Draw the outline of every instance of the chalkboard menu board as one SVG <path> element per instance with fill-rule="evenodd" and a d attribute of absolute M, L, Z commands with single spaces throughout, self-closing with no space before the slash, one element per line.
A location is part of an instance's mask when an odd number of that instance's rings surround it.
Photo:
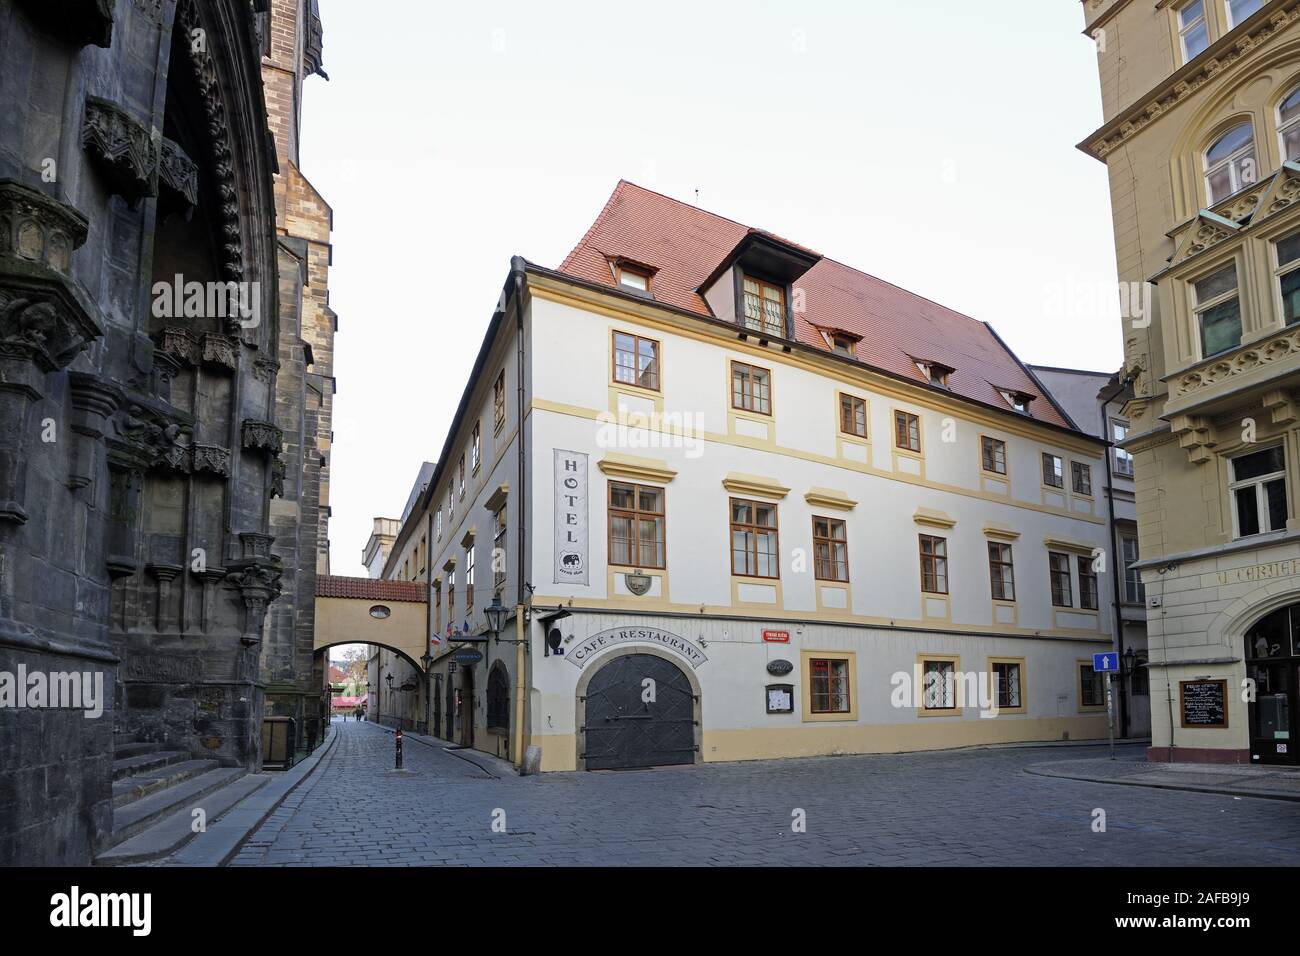
<path fill-rule="evenodd" d="M 1180 695 L 1182 711 L 1182 727 L 1187 728 L 1228 728 L 1227 704 L 1227 680 L 1222 680 L 1180 681 Z"/>

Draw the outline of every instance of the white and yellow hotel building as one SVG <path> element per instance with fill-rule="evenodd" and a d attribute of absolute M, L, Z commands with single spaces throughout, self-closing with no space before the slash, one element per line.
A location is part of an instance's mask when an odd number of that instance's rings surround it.
<path fill-rule="evenodd" d="M 1102 442 L 1079 431 L 987 326 L 778 238 L 622 182 L 592 228 L 559 270 L 516 261 L 432 479 L 405 521 L 384 576 L 428 581 L 431 591 L 430 732 L 545 770 L 574 770 L 1106 737 L 1105 697 L 1091 656 L 1112 646 Z M 497 593 L 508 610 L 506 626 L 493 638 L 482 612 Z"/>

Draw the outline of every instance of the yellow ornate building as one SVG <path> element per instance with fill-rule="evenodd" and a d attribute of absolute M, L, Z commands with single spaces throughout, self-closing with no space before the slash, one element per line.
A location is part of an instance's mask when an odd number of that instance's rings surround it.
<path fill-rule="evenodd" d="M 1087 34 L 1097 43 L 1105 122 L 1080 147 L 1109 167 L 1127 370 L 1133 384 L 1127 448 L 1135 458 L 1138 527 L 1147 605 L 1154 760 L 1296 762 L 1297 681 L 1300 676 L 1300 417 L 1294 392 L 1300 381 L 1300 90 L 1300 0 L 1083 0 Z"/>

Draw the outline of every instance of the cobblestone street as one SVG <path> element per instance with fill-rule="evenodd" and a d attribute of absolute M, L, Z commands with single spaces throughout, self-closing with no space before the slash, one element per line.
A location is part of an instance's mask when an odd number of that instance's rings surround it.
<path fill-rule="evenodd" d="M 393 737 L 376 724 L 347 722 L 333 727 L 340 738 L 320 768 L 269 817 L 237 854 L 232 865 L 889 865 L 1300 865 L 1300 807 L 1297 803 L 1090 783 L 1026 774 L 1025 766 L 1061 759 L 1104 755 L 1104 748 L 1028 748 L 722 764 L 632 772 L 570 773 L 498 778 L 454 754 L 408 739 L 403 773 L 393 771 Z M 1093 809 L 1106 810 L 1107 832 L 1092 832 Z M 792 831 L 796 809 L 806 811 L 806 833 Z M 1130 745 L 1120 752 L 1132 760 L 1141 750 Z M 504 811 L 505 833 L 492 830 Z"/>

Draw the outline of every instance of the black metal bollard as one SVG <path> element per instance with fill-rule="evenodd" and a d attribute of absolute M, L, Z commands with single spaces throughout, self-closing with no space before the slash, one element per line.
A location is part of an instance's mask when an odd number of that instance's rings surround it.
<path fill-rule="evenodd" d="M 398 727 L 395 734 L 395 769 L 399 770 L 403 769 L 403 744 L 402 729 Z"/>

